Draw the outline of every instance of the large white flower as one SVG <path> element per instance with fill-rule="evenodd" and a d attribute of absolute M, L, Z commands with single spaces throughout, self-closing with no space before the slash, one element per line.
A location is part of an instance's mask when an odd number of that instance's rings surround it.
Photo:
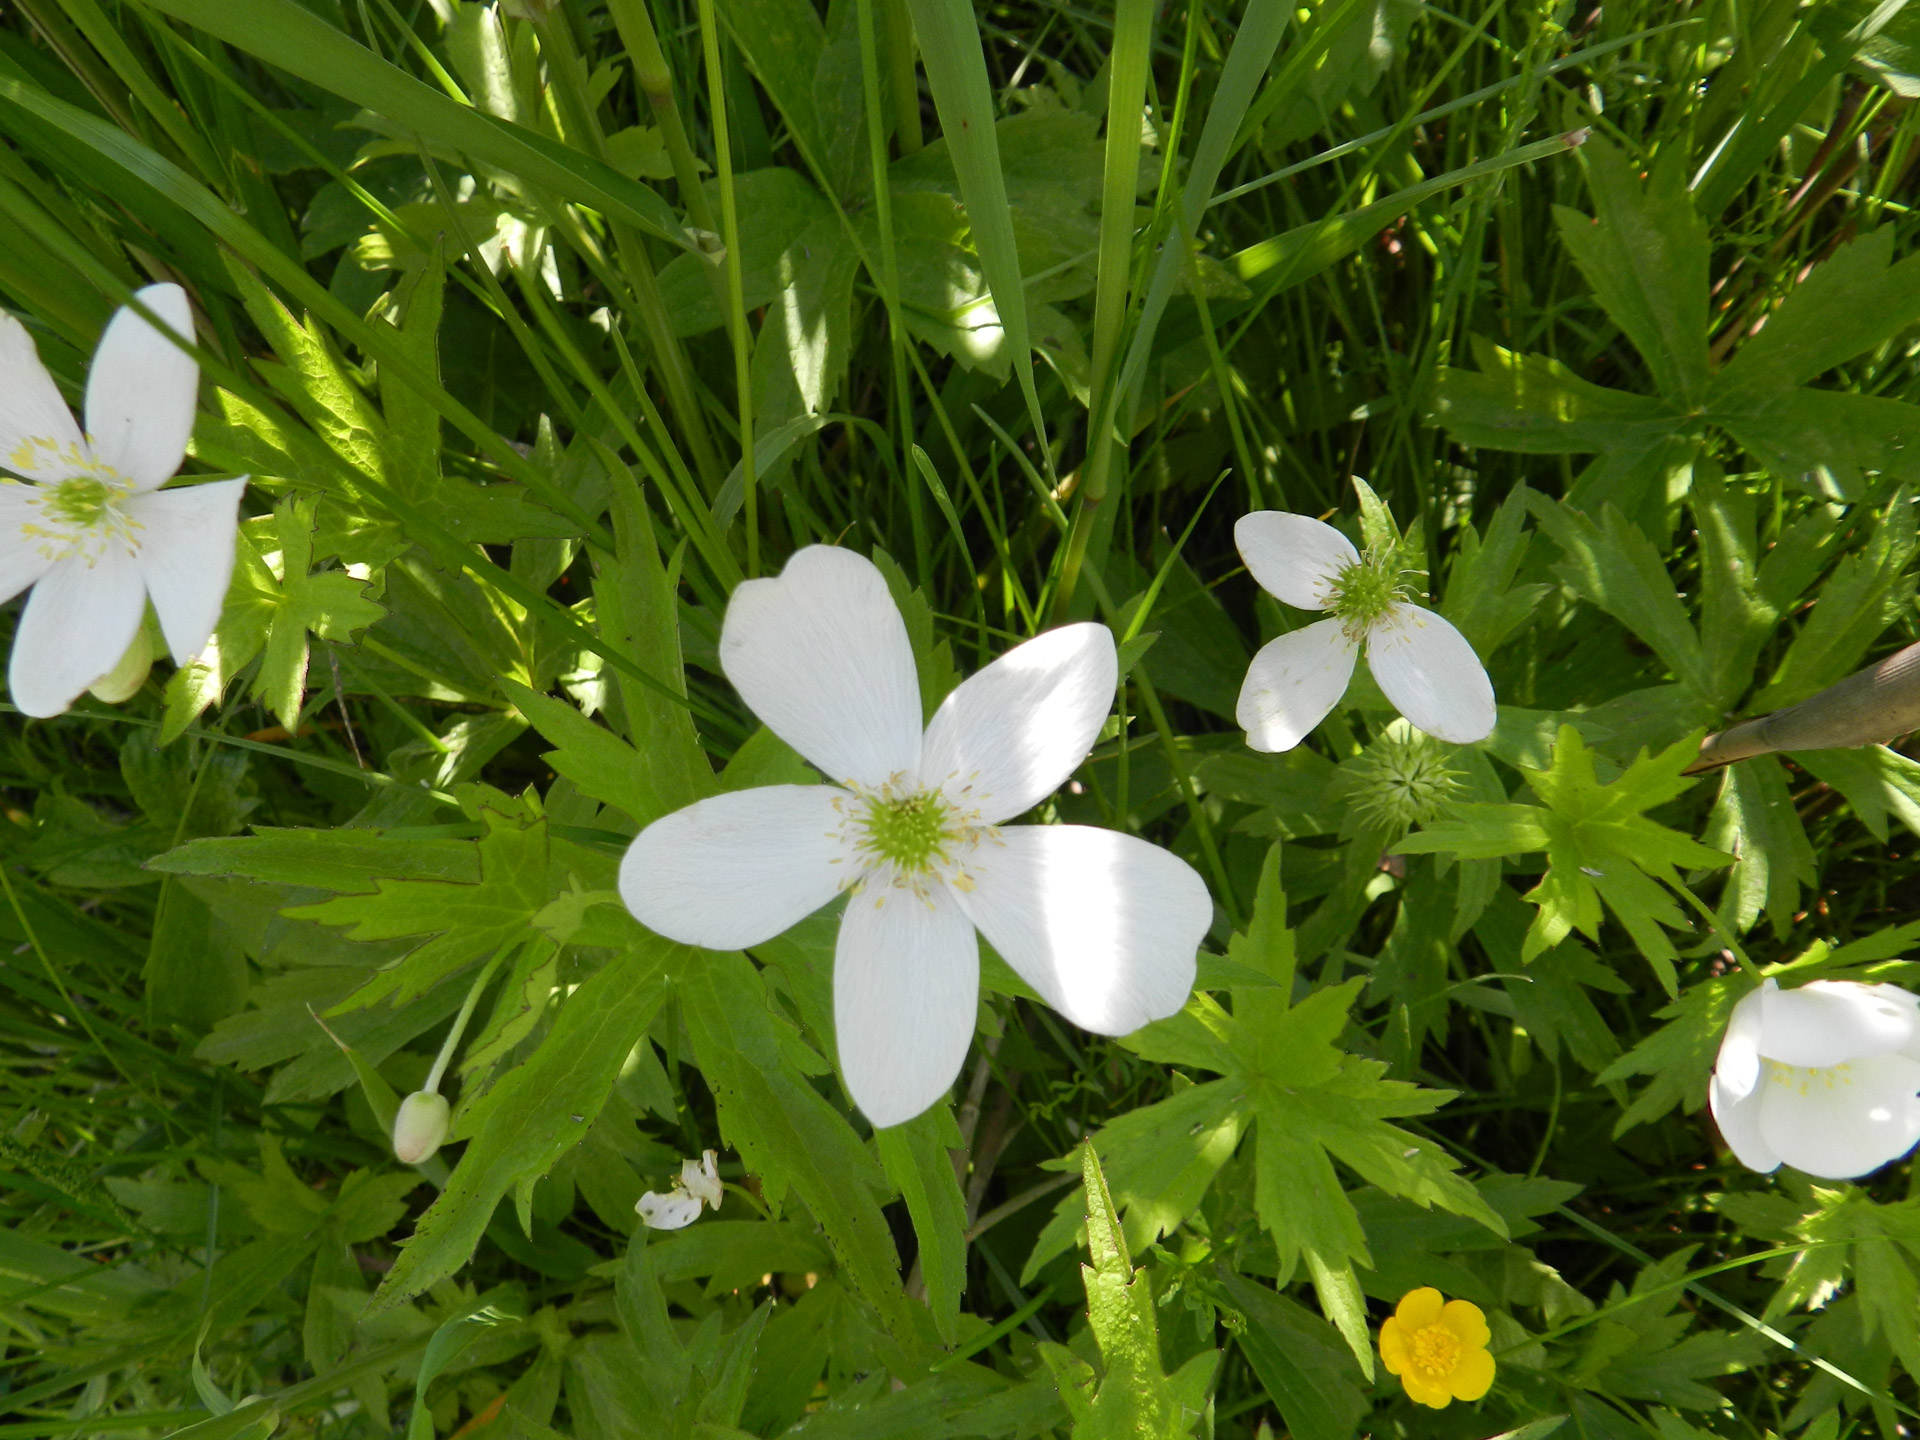
<path fill-rule="evenodd" d="M 1769 979 L 1737 1004 L 1717 1056 L 1710 1092 L 1711 1112 L 1734 1155 L 1750 1168 L 1765 1174 L 1785 1163 L 1814 1176 L 1837 1179 L 1862 1176 L 1902 1156 L 1920 1142 L 1920 998 L 1894 985 L 1820 980 L 1784 992 Z"/>
<path fill-rule="evenodd" d="M 176 664 L 186 664 L 204 648 L 219 617 L 233 568 L 239 500 L 245 478 L 160 491 L 179 467 L 193 425 L 198 375 L 195 361 L 138 313 L 122 307 L 105 328 L 88 378 L 83 436 L 25 330 L 12 316 L 0 312 L 0 468 L 24 479 L 0 481 L 0 603 L 34 586 L 18 625 L 8 673 L 14 706 L 31 717 L 57 716 L 91 685 L 114 670 L 141 628 L 149 596 Z M 176 284 L 156 284 L 136 292 L 138 299 L 183 338 L 193 335 L 188 297 Z"/>
<path fill-rule="evenodd" d="M 1488 737 L 1497 719 L 1492 685 L 1469 641 L 1445 618 L 1407 601 L 1392 554 L 1361 555 L 1342 533 L 1321 521 L 1287 512 L 1265 511 L 1244 515 L 1234 527 L 1237 546 L 1257 584 L 1276 598 L 1300 609 L 1332 612 L 1332 617 L 1275 638 L 1253 657 L 1235 711 L 1251 748 L 1270 753 L 1292 749 L 1331 711 L 1348 687 L 1358 650 L 1364 645 L 1373 675 L 1388 699 L 1418 728 L 1446 742 L 1471 743 Z"/>
<path fill-rule="evenodd" d="M 1114 639 L 1102 624 L 1071 624 L 1022 644 L 954 689 L 922 734 L 920 697 L 906 628 L 876 567 L 850 550 L 814 545 L 795 554 L 778 578 L 746 581 L 732 595 L 719 648 L 724 671 L 759 718 L 836 783 L 764 787 L 712 796 L 653 823 L 634 841 L 621 866 L 620 892 L 639 920 L 673 940 L 722 950 L 755 945 L 779 934 L 844 891 L 851 894 L 839 930 L 833 977 L 836 1037 L 841 1071 L 856 1103 L 880 1127 L 908 1121 L 944 1094 L 960 1070 L 976 1024 L 979 932 L 1048 1003 L 1082 1028 L 1117 1036 L 1178 1011 L 1189 993 L 1212 906 L 1205 885 L 1189 866 L 1160 847 L 1109 830 L 1063 825 L 1001 827 L 1052 793 L 1086 757 L 1109 711 L 1118 679 Z"/>

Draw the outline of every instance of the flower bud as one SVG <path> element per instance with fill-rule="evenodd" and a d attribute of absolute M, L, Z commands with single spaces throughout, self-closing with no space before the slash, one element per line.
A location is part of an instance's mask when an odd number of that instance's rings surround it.
<path fill-rule="evenodd" d="M 132 641 L 114 668 L 89 687 L 90 693 L 103 702 L 110 704 L 122 704 L 139 692 L 148 677 L 153 659 L 153 648 L 145 623 L 136 632 Z"/>
<path fill-rule="evenodd" d="M 419 1091 L 410 1094 L 403 1100 L 396 1114 L 392 1137 L 393 1150 L 397 1160 L 410 1165 L 418 1165 L 431 1158 L 444 1140 L 449 1126 L 450 1106 L 444 1097 L 431 1091 Z"/>

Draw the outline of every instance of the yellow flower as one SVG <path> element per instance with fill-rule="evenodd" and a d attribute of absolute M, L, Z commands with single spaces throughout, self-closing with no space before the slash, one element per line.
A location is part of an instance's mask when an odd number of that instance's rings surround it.
<path fill-rule="evenodd" d="M 1480 1308 L 1464 1300 L 1445 1301 L 1438 1289 L 1423 1287 L 1409 1292 L 1381 1328 L 1378 1347 L 1388 1372 L 1399 1377 L 1410 1399 L 1438 1410 L 1447 1407 L 1452 1400 L 1475 1401 L 1487 1394 L 1495 1375 L 1495 1363 L 1487 1348 L 1491 1334 Z"/>

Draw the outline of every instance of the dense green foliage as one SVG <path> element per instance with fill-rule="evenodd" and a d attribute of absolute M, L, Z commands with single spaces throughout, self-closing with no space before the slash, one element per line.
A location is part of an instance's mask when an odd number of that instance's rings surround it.
<path fill-rule="evenodd" d="M 16 0 L 0 6 L 0 292 L 72 398 L 107 316 L 148 280 L 178 280 L 195 300 L 203 386 L 188 472 L 253 477 L 217 648 L 120 705 L 1 726 L 0 1437 L 100 1434 L 950 1437 L 1105 1436 L 1891 1436 L 1920 1411 L 1920 1205 L 1905 1161 L 1856 1184 L 1742 1169 L 1701 1108 L 1721 1029 L 1757 973 L 1912 983 L 1920 764 L 1888 748 L 1799 752 L 1687 777 L 1703 732 L 1802 699 L 1915 637 L 1913 480 L 1920 479 L 1920 256 L 1910 209 L 1920 134 L 1920 10 L 1859 0 L 1643 3 L 1195 0 L 1183 5 L 922 0 Z M 815 541 L 872 553 L 905 613 L 928 711 L 965 675 L 1059 619 L 1104 619 L 1122 641 L 1117 715 L 1078 777 L 1034 818 L 1113 827 L 1170 846 L 1207 879 L 1217 912 L 1188 1009 L 1120 1041 L 1074 1030 L 988 954 L 978 1036 L 951 1103 L 876 1134 L 834 1074 L 831 911 L 744 955 L 670 946 L 628 916 L 614 886 L 628 838 L 699 795 L 809 777 L 720 676 L 716 637 L 731 588 Z M 1234 551 L 1233 520 L 1259 508 L 1319 515 L 1386 547 L 1486 660 L 1502 709 L 1491 739 L 1455 749 L 1409 732 L 1367 676 L 1301 748 L 1255 755 L 1233 720 L 1250 655 L 1303 618 L 1258 591 Z M 1499 1377 L 1486 1400 L 1425 1410 L 1378 1363 L 1376 1330 L 1403 1293 L 1426 1285 L 1484 1309 Z M 448 1148 L 416 1168 L 394 1161 L 387 1131 L 466 1003 Z M 635 1202 L 716 1148 L 726 1203 L 681 1231 L 638 1230 Z"/>

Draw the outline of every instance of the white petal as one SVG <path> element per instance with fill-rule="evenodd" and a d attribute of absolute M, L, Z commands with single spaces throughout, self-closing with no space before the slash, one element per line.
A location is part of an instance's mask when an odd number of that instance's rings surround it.
<path fill-rule="evenodd" d="M 52 481 L 76 472 L 85 453 L 81 433 L 50 375 L 39 358 L 30 334 L 15 317 L 0 311 L 0 468 L 34 479 Z"/>
<path fill-rule="evenodd" d="M 1742 1100 L 1753 1091 L 1760 1077 L 1760 1045 L 1763 1026 L 1763 997 L 1767 991 L 1777 990 L 1777 982 L 1771 979 L 1764 981 L 1762 989 L 1747 994 L 1736 1004 L 1717 1055 L 1714 1070 L 1716 1085 L 1723 1089 L 1728 1100 Z"/>
<path fill-rule="evenodd" d="M 1767 1145 L 1789 1165 L 1820 1178 L 1841 1179 L 1861 1177 L 1907 1153 L 1920 1139 L 1920 1062 L 1896 1054 L 1882 1054 L 1825 1070 L 1773 1067 L 1757 1093 L 1761 1104 L 1760 1134 Z"/>
<path fill-rule="evenodd" d="M 1112 831 L 1078 826 L 1011 826 L 980 845 L 964 863 L 972 888 L 955 888 L 961 906 L 1003 958 L 1058 1011 L 1083 1029 L 1118 1036 L 1177 1012 L 1187 999 L 1196 973 L 1196 951 L 1212 920 L 1212 904 L 1205 884 L 1186 862 L 1156 845 Z"/>
<path fill-rule="evenodd" d="M 1351 677 L 1357 651 L 1338 620 L 1325 620 L 1280 636 L 1263 647 L 1252 660 L 1236 704 L 1236 719 L 1247 733 L 1247 745 L 1258 752 L 1278 752 L 1292 749 L 1327 715 L 1343 695 Z"/>
<path fill-rule="evenodd" d="M 1916 1017 L 1914 997 L 1894 985 L 1837 981 L 1816 981 L 1794 989 L 1762 992 L 1764 1021 L 1759 1051 L 1766 1057 L 1784 1064 L 1805 1067 L 1823 1067 L 1902 1049 L 1913 1038 Z"/>
<path fill-rule="evenodd" d="M 954 801 L 991 824 L 1019 815 L 1056 790 L 1089 753 L 1113 704 L 1118 680 L 1117 657 L 1112 633 L 1104 624 L 1084 623 L 1061 627 L 1021 644 L 958 686 L 939 707 L 926 731 L 919 773 L 923 787 L 940 786 Z"/>
<path fill-rule="evenodd" d="M 892 1126 L 914 1118 L 947 1093 L 959 1073 L 974 1033 L 978 998 L 978 949 L 973 927 L 942 883 L 934 882 L 922 892 L 875 883 L 851 896 L 838 933 L 833 980 L 836 1044 L 841 1072 L 853 1101 L 876 1127 Z"/>
<path fill-rule="evenodd" d="M 833 780 L 877 789 L 898 773 L 911 777 L 917 771 L 922 729 L 918 682 L 905 625 L 877 567 L 851 550 L 811 545 L 794 554 L 778 578 L 746 581 L 737 587 L 727 609 L 720 645 L 721 666 L 757 717 Z"/>
<path fill-rule="evenodd" d="M 0 603 L 10 600 L 45 575 L 53 562 L 42 552 L 41 543 L 24 528 L 39 521 L 39 511 L 33 503 L 39 487 L 29 484 L 0 482 Z"/>
<path fill-rule="evenodd" d="M 140 524 L 137 564 L 176 665 L 185 665 L 201 653 L 218 622 L 233 572 L 239 501 L 247 482 L 244 478 L 168 489 L 134 496 L 126 505 L 130 516 Z"/>
<path fill-rule="evenodd" d="M 101 338 L 89 373 L 85 403 L 86 430 L 96 456 L 143 490 L 156 488 L 177 472 L 193 427 L 198 381 L 197 362 L 137 312 L 124 306 L 113 315 Z M 189 344 L 194 335 L 190 303 L 180 286 L 164 282 L 142 288 L 134 295 Z"/>
<path fill-rule="evenodd" d="M 1276 511 L 1259 511 L 1241 517 L 1235 524 L 1235 543 L 1255 580 L 1266 592 L 1299 609 L 1320 610 L 1326 609 L 1333 580 L 1360 557 L 1352 543 L 1334 527 L 1306 516 Z"/>
<path fill-rule="evenodd" d="M 713 1209 L 719 1209 L 724 1199 L 723 1187 L 717 1173 L 717 1153 L 710 1149 L 705 1151 L 699 1160 L 688 1159 L 683 1162 L 679 1186 Z"/>
<path fill-rule="evenodd" d="M 853 861 L 840 833 L 853 798 L 836 787 L 783 785 L 728 792 L 695 803 L 650 824 L 631 844 L 620 866 L 619 889 L 624 901 L 637 919 L 668 939 L 714 949 L 732 949 L 768 941 L 831 900 L 852 878 Z"/>
<path fill-rule="evenodd" d="M 701 1200 L 676 1187 L 664 1195 L 649 1191 L 644 1193 L 636 1205 L 637 1212 L 646 1226 L 653 1229 L 674 1230 L 684 1228 L 697 1219 L 701 1211 Z"/>
<path fill-rule="evenodd" d="M 54 562 L 32 590 L 16 631 L 9 669 L 9 687 L 13 703 L 27 716 L 45 718 L 63 713 L 82 692 L 116 666 L 143 620 L 145 596 L 133 558 L 117 544 L 109 543 L 92 566 L 75 556 Z"/>
<path fill-rule="evenodd" d="M 1760 1131 L 1763 1095 L 1750 1093 L 1734 1095 L 1716 1073 L 1710 1085 L 1709 1104 L 1718 1128 L 1734 1155 L 1742 1164 L 1759 1173 L 1770 1173 L 1779 1167 L 1781 1160 L 1763 1140 Z"/>
<path fill-rule="evenodd" d="M 1369 629 L 1366 644 L 1370 668 L 1383 693 L 1416 727 L 1441 740 L 1461 744 L 1477 742 L 1491 734 L 1497 718 L 1493 688 L 1482 663 L 1465 637 L 1446 619 L 1420 607 L 1397 603 L 1388 616 Z"/>

